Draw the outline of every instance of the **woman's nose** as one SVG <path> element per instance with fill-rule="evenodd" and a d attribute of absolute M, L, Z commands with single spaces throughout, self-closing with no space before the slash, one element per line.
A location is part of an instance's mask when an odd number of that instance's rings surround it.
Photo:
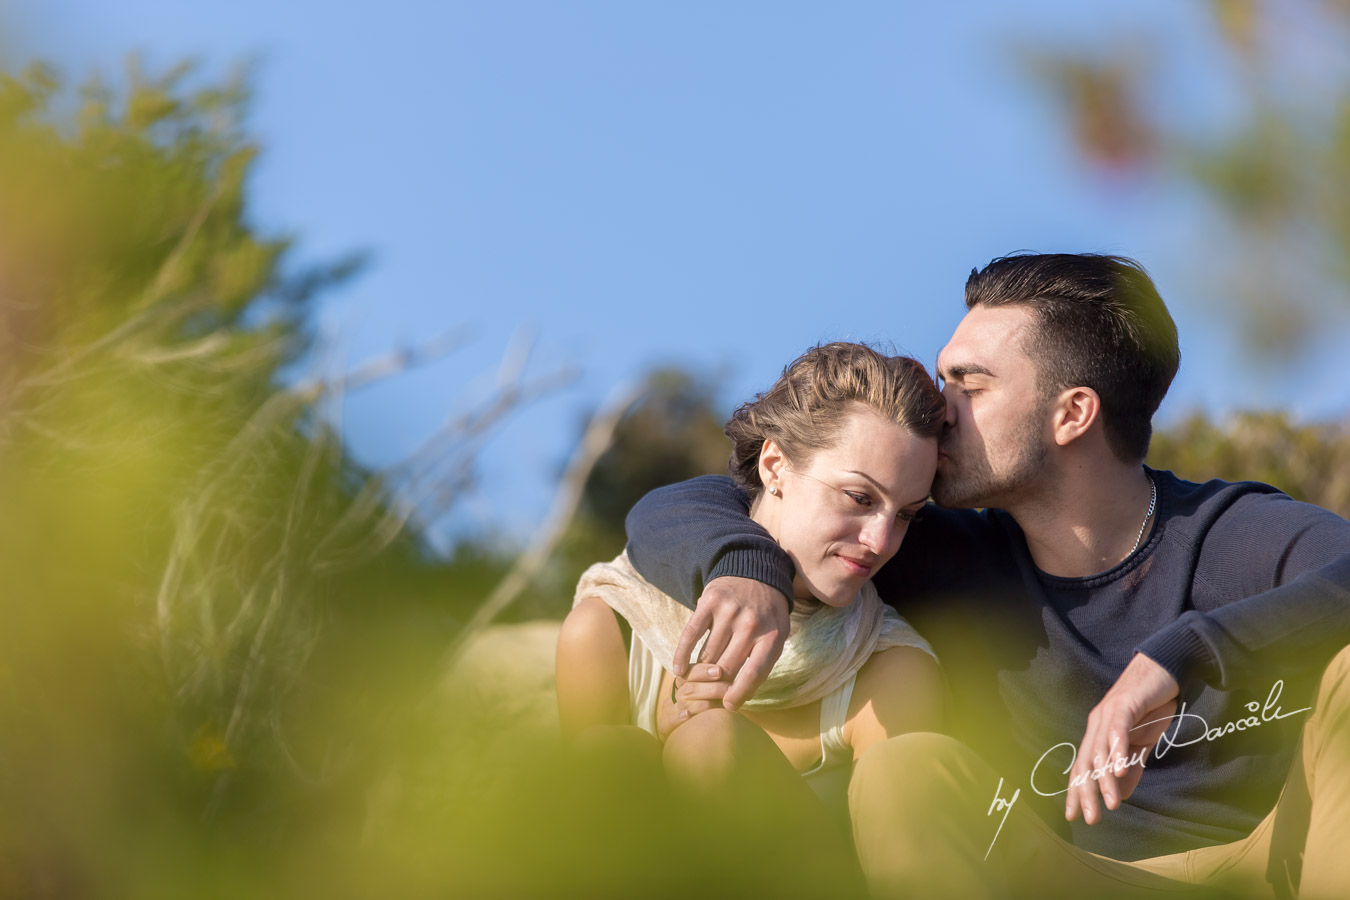
<path fill-rule="evenodd" d="M 894 534 L 893 521 L 890 516 L 884 514 L 868 517 L 860 538 L 861 543 L 870 551 L 880 557 L 885 557 L 889 555 L 890 544 Z"/>

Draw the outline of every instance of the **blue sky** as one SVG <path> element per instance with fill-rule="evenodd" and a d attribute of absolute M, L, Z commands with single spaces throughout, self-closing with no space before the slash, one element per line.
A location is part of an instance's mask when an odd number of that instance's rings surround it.
<path fill-rule="evenodd" d="M 253 128 L 265 150 L 253 187 L 255 217 L 264 228 L 295 233 L 311 259 L 368 248 L 373 264 L 362 277 L 325 301 L 320 320 L 335 349 L 324 358 L 355 363 L 466 325 L 472 340 L 446 360 L 348 398 L 343 428 L 356 457 L 379 466 L 398 459 L 490 386 L 501 358 L 520 334 L 536 335 L 529 375 L 576 367 L 577 381 L 517 412 L 478 458 L 478 487 L 437 530 L 523 536 L 541 516 L 583 416 L 619 385 L 662 363 L 720 372 L 726 408 L 768 385 L 790 358 L 820 339 L 886 340 L 930 363 L 962 314 L 961 287 L 970 268 L 1014 250 L 1095 250 L 1137 256 L 1152 270 L 1181 328 L 1184 364 L 1160 418 L 1165 422 L 1190 410 L 1283 406 L 1306 418 L 1344 416 L 1350 404 L 1350 367 L 1333 332 L 1303 360 L 1275 370 L 1252 366 L 1194 257 L 1213 248 L 1213 222 L 1183 186 L 1160 179 L 1105 181 L 1076 160 L 1056 106 L 1019 65 L 1018 48 L 1037 44 L 1105 47 L 1120 33 L 1156 34 L 1185 51 L 1167 72 L 1173 115 L 1199 115 L 1221 126 L 1229 111 L 1202 4 L 1168 0 L 1102 5 L 1053 0 L 948 4 L 382 2 L 377 4 L 51 0 L 25 8 L 0 4 L 8 23 L 7 53 L 55 60 L 68 75 L 115 70 L 126 53 L 139 50 L 152 70 L 191 55 L 216 73 L 243 59 L 258 59 Z"/>

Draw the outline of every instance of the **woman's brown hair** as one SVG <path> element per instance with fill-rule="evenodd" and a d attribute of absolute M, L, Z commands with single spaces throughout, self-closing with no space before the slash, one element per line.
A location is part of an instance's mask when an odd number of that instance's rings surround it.
<path fill-rule="evenodd" d="M 724 428 L 734 447 L 728 465 L 732 479 L 755 499 L 763 489 L 757 465 L 765 440 L 773 440 L 794 465 L 805 466 L 817 450 L 830 446 L 854 404 L 863 404 L 884 418 L 920 436 L 937 437 L 945 418 L 945 403 L 934 382 L 920 362 L 909 357 L 884 355 L 863 343 L 835 342 L 811 348 L 792 362 L 769 390 L 737 408 Z"/>

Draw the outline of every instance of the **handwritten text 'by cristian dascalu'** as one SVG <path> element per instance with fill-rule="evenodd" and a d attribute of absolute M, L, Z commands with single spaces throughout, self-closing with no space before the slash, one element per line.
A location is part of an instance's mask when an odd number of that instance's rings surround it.
<path fill-rule="evenodd" d="M 1188 746 L 1204 741 L 1213 741 L 1236 732 L 1254 729 L 1268 722 L 1280 720 L 1308 711 L 1311 707 L 1285 712 L 1278 705 L 1283 686 L 1281 679 L 1274 684 L 1264 704 L 1253 701 L 1244 706 L 1251 715 L 1212 728 L 1201 715 L 1187 711 L 1184 701 L 1175 715 L 1139 724 L 1136 729 L 1175 719 L 1176 725 L 1170 736 L 1165 732 L 1152 747 L 1144 747 L 1129 756 L 1116 752 L 1114 740 L 1107 758 L 1095 768 L 1073 777 L 1066 788 L 1055 791 L 1042 790 L 1037 783 L 1037 771 L 1046 758 L 1060 748 L 1067 747 L 1073 752 L 1062 774 L 1066 775 L 1072 770 L 1078 750 L 1072 742 L 1059 743 L 1045 752 L 1033 768 L 1030 779 L 1031 789 L 1041 796 L 1049 797 L 1067 793 L 1070 787 L 1077 787 L 1090 779 L 1096 781 L 1108 772 L 1118 776 L 1136 765 L 1145 766 L 1150 748 L 1159 759 L 1170 749 Z M 1009 799 L 1002 796 L 1004 782 L 1001 776 L 993 800 L 986 815 L 1003 814 L 985 857 L 986 861 L 1010 812 L 1020 796 L 1020 789 L 1015 790 Z M 1183 727 L 1199 726 L 1199 734 L 1184 739 L 1180 737 Z"/>

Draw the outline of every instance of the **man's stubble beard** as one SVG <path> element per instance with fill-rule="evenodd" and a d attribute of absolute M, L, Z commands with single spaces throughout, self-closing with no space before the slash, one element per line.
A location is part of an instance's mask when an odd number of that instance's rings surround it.
<path fill-rule="evenodd" d="M 1039 414 L 1027 417 L 1012 437 L 1011 457 L 1003 471 L 996 473 L 992 469 L 987 450 L 976 459 L 969 456 L 955 458 L 960 467 L 954 474 L 950 471 L 954 457 L 948 457 L 949 474 L 944 475 L 940 467 L 934 481 L 931 495 L 937 506 L 949 508 L 975 508 L 1008 507 L 1008 499 L 1017 497 L 1044 474 L 1048 449 L 1039 433 L 1038 426 L 1042 418 Z M 938 446 L 944 448 L 941 437 Z"/>

